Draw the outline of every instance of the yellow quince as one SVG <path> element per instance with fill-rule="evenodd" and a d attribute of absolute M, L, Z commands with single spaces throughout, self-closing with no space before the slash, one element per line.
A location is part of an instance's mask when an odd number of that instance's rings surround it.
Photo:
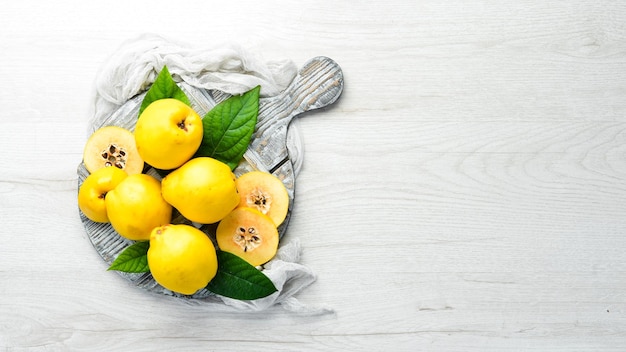
<path fill-rule="evenodd" d="M 190 159 L 198 149 L 201 143 L 203 135 L 202 119 L 191 107 L 180 101 L 172 98 L 157 100 L 148 105 L 138 118 L 135 128 L 134 135 L 137 149 L 139 154 L 146 163 L 158 169 L 169 170 L 177 168 Z"/>
<path fill-rule="evenodd" d="M 112 190 L 128 176 L 126 172 L 114 166 L 110 166 L 99 169 L 88 175 L 79 188 L 78 197 L 78 202 L 79 208 L 87 218 L 95 222 L 100 222 L 105 223 L 109 222 L 105 201 L 107 194 Z"/>
<path fill-rule="evenodd" d="M 144 174 L 135 174 L 127 177 L 112 190 L 108 192 L 105 201 L 108 216 L 112 226 L 121 236 L 131 240 L 149 240 L 152 229 L 170 223 L 172 215 L 172 206 L 164 200 L 161 194 L 161 186 L 159 181 L 150 175 Z"/>
<path fill-rule="evenodd" d="M 217 273 L 218 263 L 215 247 L 206 234 L 193 226 L 182 224 L 174 225 L 168 224 L 152 230 L 150 237 L 150 244 L 147 254 L 148 265 L 155 281 L 165 288 L 175 292 L 190 295 L 207 285 Z"/>
<path fill-rule="evenodd" d="M 180 167 L 172 172 L 162 179 L 162 190 L 163 198 L 174 207 L 185 217 L 194 222 L 206 224 L 218 222 L 233 210 L 238 204 L 240 200 L 235 183 L 236 178 L 229 166 L 222 162 L 210 157 L 198 157 L 190 160 Z"/>

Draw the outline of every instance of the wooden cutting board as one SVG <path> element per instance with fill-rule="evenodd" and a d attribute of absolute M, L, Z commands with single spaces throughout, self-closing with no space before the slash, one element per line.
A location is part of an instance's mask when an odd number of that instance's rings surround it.
<path fill-rule="evenodd" d="M 281 179 L 287 188 L 290 200 L 290 207 L 287 217 L 279 229 L 281 238 L 285 235 L 292 209 L 295 192 L 295 183 L 294 158 L 301 157 L 297 151 L 299 142 L 289 141 L 287 133 L 290 122 L 296 117 L 306 112 L 325 107 L 335 102 L 343 91 L 343 73 L 338 64 L 328 57 L 315 57 L 303 65 L 290 85 L 280 95 L 260 99 L 257 125 L 250 145 L 242 160 L 234 172 L 239 175 L 252 170 L 258 170 L 270 172 Z M 79 211 L 80 216 L 90 241 L 105 262 L 110 265 L 117 256 L 133 242 L 119 236 L 113 229 L 110 224 L 96 223 L 88 219 Z M 230 96 L 219 91 L 196 88 L 185 83 L 178 84 L 188 96 L 194 109 L 202 117 L 217 104 Z M 140 105 L 146 93 L 135 96 L 124 104 L 99 126 L 91 126 L 93 130 L 108 125 L 117 125 L 133 131 Z M 119 272 L 122 276 L 131 281 L 139 287 L 157 293 L 179 296 L 157 284 L 149 273 L 136 274 Z M 77 168 L 79 188 L 89 173 L 82 162 Z M 209 224 L 199 227 L 214 241 L 215 224 Z M 205 290 L 200 290 L 190 298 L 205 298 L 213 295 Z M 171 223 L 191 223 L 176 212 Z M 153 169 L 148 168 L 144 172 L 160 179 L 159 174 Z"/>

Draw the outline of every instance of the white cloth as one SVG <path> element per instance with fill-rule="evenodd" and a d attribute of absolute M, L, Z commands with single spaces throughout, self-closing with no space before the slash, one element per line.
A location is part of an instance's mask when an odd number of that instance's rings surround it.
<path fill-rule="evenodd" d="M 101 122 L 130 98 L 147 90 L 165 64 L 176 81 L 183 81 L 198 88 L 215 89 L 231 94 L 241 94 L 256 86 L 261 85 L 262 98 L 276 95 L 285 89 L 297 74 L 297 69 L 294 63 L 289 60 L 277 61 L 266 61 L 238 46 L 233 45 L 204 49 L 196 49 L 182 43 L 175 42 L 156 35 L 146 34 L 124 42 L 120 47 L 106 62 L 97 75 L 93 117 L 90 126 L 101 126 Z M 275 258 L 265 265 L 264 272 L 274 283 L 279 292 L 261 299 L 250 301 L 243 301 L 220 297 L 224 304 L 237 310 L 252 311 L 260 311 L 279 305 L 288 311 L 304 314 L 317 314 L 332 313 L 331 309 L 308 306 L 298 301 L 295 294 L 315 281 L 317 276 L 307 267 L 299 263 L 301 251 L 300 242 L 296 239 L 282 246 Z M 297 176 L 301 159 L 298 155 L 292 155 Z M 292 134 L 292 138 L 299 138 Z M 301 149 L 295 153 L 302 153 Z"/>
<path fill-rule="evenodd" d="M 155 79 L 162 67 L 166 65 L 176 81 L 184 81 L 198 88 L 215 89 L 231 94 L 241 94 L 258 85 L 262 87 L 261 91 L 262 97 L 274 96 L 286 88 L 296 75 L 298 69 L 291 60 L 267 61 L 237 45 L 233 45 L 202 49 L 196 49 L 184 43 L 172 41 L 153 34 L 145 34 L 124 42 L 117 51 L 108 58 L 98 74 L 95 84 L 96 88 L 94 124 L 107 116 L 134 95 L 146 90 Z"/>
<path fill-rule="evenodd" d="M 299 241 L 295 239 L 280 248 L 275 258 L 266 264 L 263 271 L 275 285 L 278 291 L 267 297 L 251 301 L 243 301 L 222 297 L 219 298 L 229 306 L 246 310 L 261 311 L 269 308 L 277 304 L 290 311 L 307 315 L 318 314 L 332 313 L 333 309 L 322 307 L 312 307 L 302 303 L 294 297 L 296 293 L 313 283 L 316 279 L 316 275 L 307 267 L 298 263 L 300 261 L 301 249 Z"/>

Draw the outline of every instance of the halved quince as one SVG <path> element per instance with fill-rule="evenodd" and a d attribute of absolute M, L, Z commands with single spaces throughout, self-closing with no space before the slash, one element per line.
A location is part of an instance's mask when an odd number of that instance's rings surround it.
<path fill-rule="evenodd" d="M 91 173 L 102 168 L 112 166 L 124 171 L 129 175 L 141 173 L 144 167 L 144 162 L 137 150 L 134 136 L 132 132 L 124 128 L 117 126 L 106 126 L 98 129 L 90 136 L 85 145 L 83 155 L 83 159 L 86 169 Z"/>
<path fill-rule="evenodd" d="M 274 257 L 278 250 L 279 234 L 274 223 L 269 217 L 254 209 L 243 207 L 234 210 L 219 222 L 216 232 L 216 238 L 218 246 L 221 250 L 235 254 L 254 266 L 258 266 L 267 262 Z"/>
<path fill-rule="evenodd" d="M 275 176 L 269 173 L 260 171 L 252 171 L 237 177 L 236 184 L 240 199 L 239 207 L 246 207 L 253 208 L 268 216 L 278 227 L 284 220 L 288 212 L 289 200 L 287 189 L 281 180 Z"/>

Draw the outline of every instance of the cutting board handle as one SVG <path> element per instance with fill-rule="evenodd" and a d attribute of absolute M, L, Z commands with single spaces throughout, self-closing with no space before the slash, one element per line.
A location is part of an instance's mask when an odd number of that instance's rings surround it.
<path fill-rule="evenodd" d="M 336 62 L 326 57 L 315 57 L 307 62 L 298 72 L 291 84 L 281 93 L 273 97 L 259 99 L 259 112 L 255 132 L 249 147 L 244 157 L 249 163 L 259 169 L 267 171 L 273 170 L 288 158 L 287 137 L 287 132 L 289 124 L 293 118 L 305 112 L 325 107 L 335 102 L 342 93 L 344 83 L 342 70 Z"/>
<path fill-rule="evenodd" d="M 320 56 L 312 59 L 305 63 L 289 86 L 279 95 L 269 98 L 261 99 L 259 104 L 259 119 L 257 123 L 257 129 L 255 138 L 260 139 L 269 138 L 273 131 L 285 128 L 293 118 L 305 112 L 325 107 L 335 102 L 342 93 L 344 84 L 343 73 L 339 65 L 333 60 L 327 57 Z"/>

